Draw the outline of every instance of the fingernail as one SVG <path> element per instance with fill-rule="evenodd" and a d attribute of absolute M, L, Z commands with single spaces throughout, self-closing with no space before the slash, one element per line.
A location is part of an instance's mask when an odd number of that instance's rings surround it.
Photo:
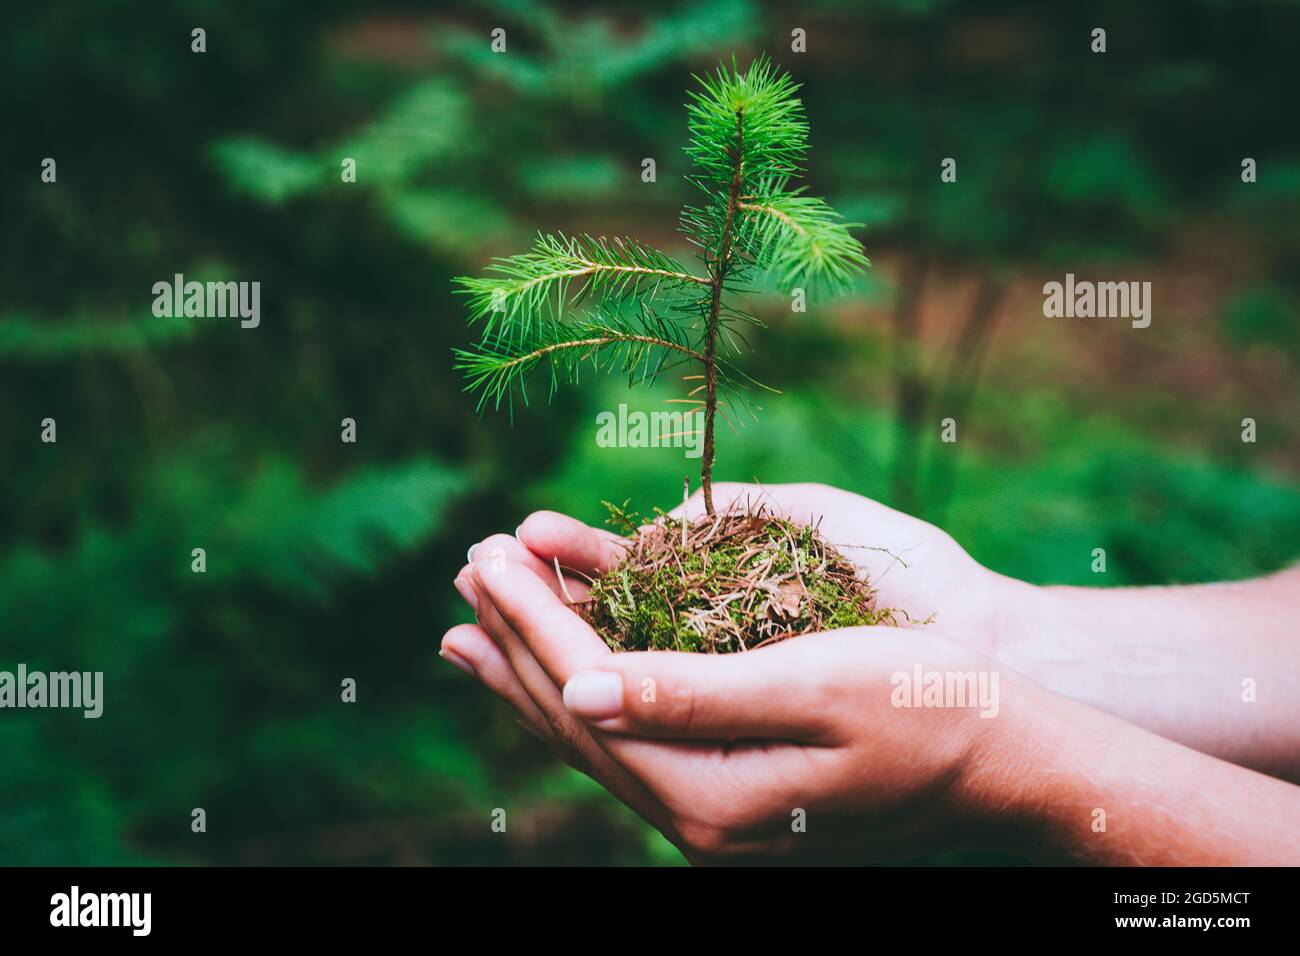
<path fill-rule="evenodd" d="M 471 544 L 467 550 L 466 555 L 466 563 L 473 563 L 473 553 L 477 544 Z"/>
<path fill-rule="evenodd" d="M 456 589 L 472 610 L 477 611 L 478 598 L 474 589 L 469 581 L 463 576 L 458 576 L 454 581 L 454 585 Z"/>
<path fill-rule="evenodd" d="M 471 663 L 465 658 L 453 651 L 445 648 L 439 651 L 439 656 L 469 675 L 476 677 L 477 675 Z"/>
<path fill-rule="evenodd" d="M 622 710 L 623 688 L 621 675 L 609 672 L 593 671 L 575 675 L 563 687 L 563 700 L 566 708 L 580 718 L 594 721 L 605 720 L 619 716 Z"/>
<path fill-rule="evenodd" d="M 514 537 L 522 544 L 522 540 L 520 537 L 520 532 L 522 528 L 522 523 L 515 528 Z"/>

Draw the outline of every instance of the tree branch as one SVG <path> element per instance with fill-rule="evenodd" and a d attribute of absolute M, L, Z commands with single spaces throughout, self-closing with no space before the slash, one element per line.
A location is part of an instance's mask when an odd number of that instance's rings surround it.
<path fill-rule="evenodd" d="M 710 279 L 690 274 L 646 267 L 628 266 L 611 266 L 578 259 L 585 264 L 584 268 L 559 271 L 542 275 L 530 279 L 518 287 L 517 292 L 522 292 L 538 284 L 554 281 L 561 278 L 569 278 L 586 276 L 598 273 L 617 273 L 654 275 L 707 285 L 711 285 Z"/>
<path fill-rule="evenodd" d="M 638 343 L 661 347 L 679 352 L 700 361 L 705 361 L 705 355 L 685 346 L 658 337 L 615 333 L 608 335 L 551 344 L 503 362 L 495 368 L 504 369 L 540 359 L 553 352 L 566 349 L 590 347 L 597 348 L 621 342 Z"/>
<path fill-rule="evenodd" d="M 741 202 L 737 206 L 742 211 L 761 213 L 772 216 L 780 221 L 789 228 L 802 236 L 807 236 L 807 231 L 790 217 L 786 214 L 769 205 Z"/>

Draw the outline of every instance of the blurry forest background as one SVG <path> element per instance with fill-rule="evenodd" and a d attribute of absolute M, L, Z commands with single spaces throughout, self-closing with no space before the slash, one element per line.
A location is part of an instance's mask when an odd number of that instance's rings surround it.
<path fill-rule="evenodd" d="M 649 410 L 682 388 L 670 380 L 647 394 L 599 377 L 525 409 L 480 418 L 451 368 L 450 350 L 472 340 L 449 280 L 526 246 L 538 229 L 639 236 L 688 257 L 675 220 L 687 196 L 684 99 L 691 73 L 766 51 L 802 82 L 813 135 L 809 186 L 855 222 L 875 266 L 853 294 L 792 314 L 787 300 L 765 293 L 753 305 L 769 324 L 743 365 L 781 390 L 739 434 L 721 430 L 720 479 L 820 480 L 872 496 L 941 524 L 987 566 L 1038 582 L 1117 585 L 1217 580 L 1277 570 L 1300 553 L 1300 126 L 1295 121 L 1300 5 L 1274 2 L 1010 3 L 693 0 L 648 4 L 464 3 L 114 1 L 31 5 L 0 34 L 0 291 L 0 669 L 104 670 L 105 716 L 92 721 L 70 711 L 0 712 L 0 863 L 677 863 L 677 851 L 516 727 L 507 708 L 435 656 L 442 630 L 468 616 L 450 585 L 468 544 L 545 506 L 600 520 L 603 498 L 669 506 L 696 465 L 676 449 L 598 449 L 594 415 L 623 401 Z M 234 319 L 155 319 L 150 287 L 180 272 L 188 278 L 261 281 L 262 326 L 244 331 Z M 1043 318 L 1041 285 L 1070 271 L 1082 279 L 1152 281 L 1154 322 Z M 958 420 L 958 443 L 939 442 L 942 417 Z M 340 703 L 342 678 L 358 680 L 358 703 Z M 191 808 L 207 810 L 208 833 L 190 833 Z M 940 183 L 942 158 L 957 158 L 958 182 Z M 358 182 L 340 182 L 341 158 L 357 159 Z M 207 549 L 207 574 L 190 573 L 193 547 Z M 1105 55 L 1089 52 L 1095 26 L 1109 31 Z M 490 832 L 494 807 L 508 809 L 508 833 Z M 42 158 L 57 159 L 57 184 L 40 182 Z M 207 53 L 191 53 L 191 28 L 207 29 Z M 507 53 L 490 52 L 490 30 L 507 29 Z M 356 418 L 357 444 L 339 441 L 343 417 Z M 807 30 L 808 53 L 789 52 L 793 28 Z M 1241 182 L 1242 158 L 1258 161 L 1258 183 Z M 45 417 L 57 419 L 57 444 L 39 441 Z M 1094 547 L 1109 555 L 1104 577 L 1090 572 Z M 657 183 L 641 182 L 642 158 L 657 160 Z M 1258 421 L 1258 442 L 1240 440 L 1245 417 Z"/>

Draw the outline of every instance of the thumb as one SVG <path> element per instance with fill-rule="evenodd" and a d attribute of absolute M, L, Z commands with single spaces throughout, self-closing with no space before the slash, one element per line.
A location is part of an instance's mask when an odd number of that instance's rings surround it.
<path fill-rule="evenodd" d="M 573 675 L 564 686 L 563 698 L 568 711 L 604 731 L 641 736 L 719 739 L 757 738 L 829 743 L 834 729 L 830 705 L 840 686 L 824 654 L 808 652 L 820 650 L 820 642 L 812 635 L 753 651 L 722 655 L 667 652 L 637 652 L 612 655 Z"/>

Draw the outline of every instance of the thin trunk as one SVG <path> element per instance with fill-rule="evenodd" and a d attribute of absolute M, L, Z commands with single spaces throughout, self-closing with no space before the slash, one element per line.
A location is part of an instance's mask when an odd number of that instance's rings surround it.
<path fill-rule="evenodd" d="M 917 434 L 926 403 L 926 385 L 921 373 L 919 351 L 919 311 L 928 269 L 928 262 L 923 253 L 906 260 L 900 270 L 899 289 L 893 315 L 893 355 L 895 398 L 895 433 L 892 498 L 894 507 L 914 514 L 918 501 L 916 482 L 917 472 Z"/>
<path fill-rule="evenodd" d="M 943 378 L 938 381 L 934 396 L 936 414 L 962 421 L 973 404 L 983 361 L 994 333 L 1009 282 L 1001 276 L 995 277 L 985 272 L 972 302 L 967 321 L 953 343 Z M 932 477 L 927 486 L 927 518 L 939 523 L 944 520 L 953 489 L 961 445 L 957 443 L 943 455 L 934 459 Z"/>
<path fill-rule="evenodd" d="M 731 150 L 734 165 L 721 239 L 719 254 L 712 271 L 712 291 L 703 362 L 705 367 L 706 390 L 705 401 L 705 431 L 701 477 L 702 490 L 707 514 L 712 516 L 715 512 L 712 494 L 712 469 L 715 452 L 714 433 L 717 404 L 716 343 L 723 286 L 731 253 L 731 234 L 742 181 L 743 143 L 743 110 L 737 113 L 736 145 Z"/>

